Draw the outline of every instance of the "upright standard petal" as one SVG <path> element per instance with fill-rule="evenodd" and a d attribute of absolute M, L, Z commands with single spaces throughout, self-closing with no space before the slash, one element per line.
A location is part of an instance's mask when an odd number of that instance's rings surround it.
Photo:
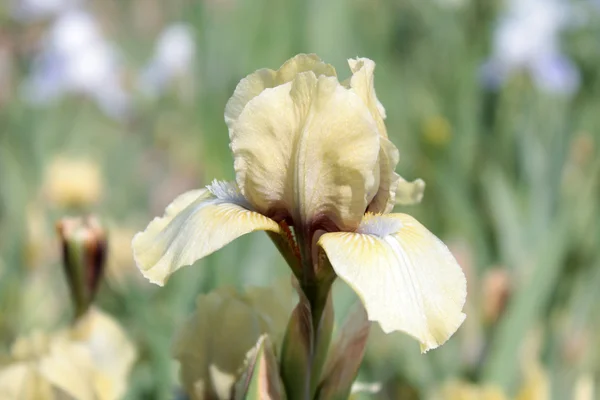
<path fill-rule="evenodd" d="M 152 282 L 162 286 L 173 272 L 184 266 L 189 265 L 219 249 L 233 240 L 247 233 L 258 230 L 265 230 L 280 233 L 280 228 L 276 222 L 258 213 L 251 211 L 249 206 L 233 183 L 216 182 L 206 188 L 188 192 L 181 195 L 168 206 L 163 217 L 154 219 L 143 232 L 136 234 L 132 243 L 135 261 L 144 276 Z"/>
<path fill-rule="evenodd" d="M 465 317 L 462 311 L 466 296 L 466 281 L 463 272 L 446 246 L 436 237 L 412 217 L 405 214 L 366 215 L 356 233 L 342 232 L 325 234 L 318 240 L 338 276 L 351 286 L 363 301 L 370 320 L 379 322 L 385 332 L 402 331 L 416 338 L 421 344 L 421 350 L 425 352 L 442 344 L 458 329 Z"/>
<path fill-rule="evenodd" d="M 379 187 L 375 196 L 368 207 L 368 211 L 372 213 L 387 213 L 391 212 L 396 203 L 397 184 L 401 178 L 394 170 L 399 160 L 399 152 L 393 143 L 384 137 L 380 137 L 381 146 L 379 154 Z"/>
<path fill-rule="evenodd" d="M 384 107 L 379 101 L 376 95 L 374 83 L 374 77 L 375 63 L 371 60 L 367 58 L 348 59 L 349 66 L 353 74 L 349 80 L 347 86 L 360 97 L 368 108 L 376 123 L 381 136 L 380 140 L 381 144 L 379 156 L 379 165 L 380 185 L 374 199 L 369 206 L 368 211 L 375 213 L 390 213 L 395 204 L 396 187 L 400 178 L 398 174 L 395 173 L 395 169 L 399 161 L 399 152 L 395 145 L 389 141 L 385 124 L 386 113 Z"/>
<path fill-rule="evenodd" d="M 225 121 L 230 129 L 240 115 L 247 103 L 266 89 L 275 87 L 283 84 L 292 81 L 296 75 L 302 72 L 313 71 L 315 75 L 336 76 L 335 70 L 332 66 L 321 61 L 319 57 L 313 54 L 299 54 L 284 63 L 279 70 L 275 71 L 270 69 L 261 69 L 249 75 L 240 81 L 228 102 L 225 109 Z"/>
<path fill-rule="evenodd" d="M 235 160 L 236 179 L 242 193 L 259 212 L 271 215 L 283 210 L 290 213 L 296 224 L 305 225 L 320 217 L 326 217 L 343 230 L 355 230 L 378 187 L 378 156 L 380 145 L 376 125 L 368 109 L 356 94 L 340 85 L 334 77 L 318 76 L 310 71 L 298 74 L 292 81 L 274 88 L 265 90 L 248 103 L 231 129 L 231 146 Z"/>
<path fill-rule="evenodd" d="M 369 109 L 376 122 L 381 135 L 387 138 L 387 132 L 384 121 L 386 117 L 385 109 L 378 99 L 376 95 L 374 84 L 374 75 L 375 63 L 371 60 L 367 58 L 348 59 L 350 68 L 353 74 L 349 82 L 349 86 L 356 94 L 360 96 Z"/>

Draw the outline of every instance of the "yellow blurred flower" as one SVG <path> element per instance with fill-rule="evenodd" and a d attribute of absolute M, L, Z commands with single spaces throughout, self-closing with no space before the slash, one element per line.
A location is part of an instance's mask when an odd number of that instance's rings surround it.
<path fill-rule="evenodd" d="M 225 109 L 225 120 L 228 125 L 236 175 L 236 183 L 216 182 L 206 188 L 185 193 L 171 202 L 162 218 L 156 218 L 133 241 L 134 256 L 139 269 L 151 281 L 162 286 L 175 271 L 212 253 L 238 237 L 253 231 L 263 230 L 269 233 L 301 282 L 316 282 L 322 272 L 331 273 L 330 268 L 358 294 L 365 306 L 370 320 L 379 322 L 385 332 L 402 331 L 416 338 L 423 352 L 441 345 L 458 329 L 465 317 L 462 311 L 466 295 L 466 282 L 460 267 L 445 245 L 415 219 L 405 214 L 390 214 L 397 200 L 408 203 L 420 200 L 424 186 L 423 181 L 407 182 L 394 171 L 399 159 L 399 151 L 388 138 L 385 123 L 385 110 L 377 98 L 374 87 L 374 62 L 365 58 L 348 60 L 352 76 L 341 84 L 333 67 L 313 55 L 299 55 L 287 61 L 278 71 L 263 69 L 249 75 L 238 84 Z"/>
<path fill-rule="evenodd" d="M 125 394 L 128 375 L 136 356 L 134 348 L 120 327 L 111 317 L 96 309 L 92 309 L 71 328 L 51 335 L 36 332 L 27 337 L 19 338 L 12 347 L 12 363 L 0 369 L 0 398 L 8 400 L 57 400 L 66 398 L 78 400 L 113 400 L 121 398 Z"/>
<path fill-rule="evenodd" d="M 452 137 L 452 129 L 448 120 L 440 115 L 435 115 L 426 119 L 423 124 L 422 133 L 426 142 L 437 147 L 444 147 L 449 143 Z"/>
<path fill-rule="evenodd" d="M 537 359 L 531 359 L 527 358 L 522 365 L 522 381 L 515 397 L 509 397 L 499 388 L 490 384 L 477 384 L 460 381 L 451 381 L 447 383 L 436 393 L 432 396 L 432 400 L 507 400 L 510 398 L 517 400 L 548 400 L 551 398 L 550 393 L 550 387 L 547 374 Z"/>
<path fill-rule="evenodd" d="M 585 373 L 578 377 L 575 383 L 573 393 L 573 400 L 591 400 L 595 399 L 595 385 L 593 375 L 590 373 Z"/>
<path fill-rule="evenodd" d="M 98 201 L 102 195 L 103 187 L 101 172 L 98 165 L 89 160 L 83 159 L 73 159 L 60 157 L 53 160 L 47 169 L 44 186 L 44 191 L 50 202 L 59 207 L 70 208 L 68 207 L 82 208 L 92 205 Z"/>
<path fill-rule="evenodd" d="M 546 372 L 538 360 L 526 360 L 523 366 L 523 381 L 521 386 L 515 399 L 518 400 L 548 400 L 551 398 L 550 393 L 550 383 Z"/>
<path fill-rule="evenodd" d="M 230 398 L 232 388 L 243 367 L 246 356 L 263 334 L 268 334 L 276 349 L 280 346 L 289 316 L 294 306 L 294 298 L 291 284 L 282 283 L 276 286 L 267 288 L 251 288 L 242 293 L 231 288 L 220 288 L 208 294 L 198 296 L 196 311 L 180 330 L 175 340 L 173 351 L 175 357 L 180 363 L 180 377 L 184 387 L 193 400 L 224 399 Z"/>
<path fill-rule="evenodd" d="M 443 386 L 439 393 L 434 396 L 432 400 L 507 400 L 507 398 L 504 394 L 501 389 L 491 385 L 478 385 L 461 381 L 450 381 Z"/>

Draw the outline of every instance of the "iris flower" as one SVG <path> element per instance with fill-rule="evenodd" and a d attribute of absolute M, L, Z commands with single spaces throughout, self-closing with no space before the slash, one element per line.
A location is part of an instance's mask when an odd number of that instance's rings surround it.
<path fill-rule="evenodd" d="M 31 75 L 24 83 L 25 100 L 34 105 L 46 105 L 68 94 L 83 95 L 93 100 L 108 116 L 118 119 L 125 117 L 129 109 L 129 96 L 121 84 L 119 56 L 115 47 L 106 40 L 97 21 L 92 14 L 84 10 L 72 9 L 61 14 L 53 23 L 43 42 L 43 48 L 34 61 Z"/>
<path fill-rule="evenodd" d="M 127 390 L 128 377 L 136 358 L 136 350 L 121 327 L 113 318 L 96 308 L 90 308 L 87 313 L 70 328 L 52 334 L 36 333 L 18 338 L 11 348 L 11 363 L 0 368 L 0 398 L 7 399 L 37 400 L 42 399 L 107 400 L 123 398 Z"/>
<path fill-rule="evenodd" d="M 374 87 L 374 62 L 365 58 L 349 60 L 352 76 L 340 84 L 334 68 L 313 55 L 298 55 L 288 61 L 278 70 L 261 69 L 243 79 L 226 105 L 225 114 L 234 158 L 235 182 L 214 182 L 205 188 L 184 193 L 168 206 L 163 217 L 156 218 L 133 239 L 134 258 L 143 275 L 156 284 L 163 285 L 172 273 L 212 253 L 238 237 L 253 231 L 266 230 L 302 283 L 317 279 L 329 267 L 359 295 L 371 321 L 377 321 L 385 332 L 402 331 L 416 338 L 424 351 L 437 347 L 448 339 L 466 318 L 462 311 L 466 294 L 466 281 L 461 269 L 447 247 L 421 224 L 409 215 L 391 212 L 397 202 L 406 204 L 421 199 L 423 181 L 408 182 L 394 172 L 399 156 L 398 150 L 388 138 L 384 122 L 385 110 L 377 98 Z"/>
<path fill-rule="evenodd" d="M 513 0 L 506 3 L 508 7 L 499 20 L 494 35 L 493 42 L 494 50 L 492 55 L 484 64 L 482 68 L 482 77 L 485 84 L 493 89 L 498 88 L 516 72 L 523 70 L 528 72 L 538 88 L 546 92 L 558 94 L 571 94 L 577 91 L 580 83 L 580 76 L 578 68 L 568 56 L 561 51 L 560 44 L 561 34 L 574 23 L 574 9 L 569 3 L 556 0 Z"/>
<path fill-rule="evenodd" d="M 139 85 L 141 90 L 146 94 L 152 96 L 156 96 L 161 92 L 166 89 L 169 84 L 178 79 L 185 77 L 189 82 L 193 67 L 193 63 L 195 56 L 195 40 L 192 28 L 182 23 L 178 23 L 170 26 L 162 32 L 156 44 L 155 53 L 151 61 L 144 69 L 140 76 Z"/>

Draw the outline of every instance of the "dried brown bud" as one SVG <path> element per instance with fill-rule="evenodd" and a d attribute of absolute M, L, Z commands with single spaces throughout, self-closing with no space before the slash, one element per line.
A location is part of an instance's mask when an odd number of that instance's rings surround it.
<path fill-rule="evenodd" d="M 57 230 L 61 240 L 63 253 L 63 264 L 72 299 L 75 309 L 75 317 L 78 318 L 84 314 L 92 302 L 99 286 L 105 265 L 107 245 L 106 234 L 96 217 L 92 216 L 85 217 L 63 218 L 57 224 Z"/>

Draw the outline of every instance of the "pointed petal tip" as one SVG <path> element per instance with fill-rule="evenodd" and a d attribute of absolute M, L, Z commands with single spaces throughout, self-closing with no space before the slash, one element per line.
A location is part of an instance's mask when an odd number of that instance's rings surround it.
<path fill-rule="evenodd" d="M 348 64 L 350 68 L 353 73 L 357 71 L 364 66 L 367 66 L 371 71 L 370 70 L 371 74 L 375 66 L 375 62 L 372 60 L 366 57 L 361 57 L 357 56 L 356 58 L 351 58 L 347 59 Z"/>
<path fill-rule="evenodd" d="M 384 333 L 389 334 L 397 332 L 402 332 L 407 334 L 415 339 L 419 342 L 421 354 L 424 354 L 441 346 L 449 340 L 460 327 L 466 318 L 466 313 L 460 313 L 455 322 L 450 324 L 450 334 L 442 336 L 443 337 L 424 339 L 416 336 L 400 328 L 387 324 L 383 321 L 380 321 L 373 318 L 369 317 L 369 321 L 378 323 Z"/>
<path fill-rule="evenodd" d="M 461 313 L 458 317 L 455 324 L 451 329 L 451 334 L 445 337 L 438 341 L 434 341 L 420 342 L 420 350 L 422 354 L 424 354 L 439 347 L 448 341 L 460 327 L 466 318 L 466 313 Z"/>

